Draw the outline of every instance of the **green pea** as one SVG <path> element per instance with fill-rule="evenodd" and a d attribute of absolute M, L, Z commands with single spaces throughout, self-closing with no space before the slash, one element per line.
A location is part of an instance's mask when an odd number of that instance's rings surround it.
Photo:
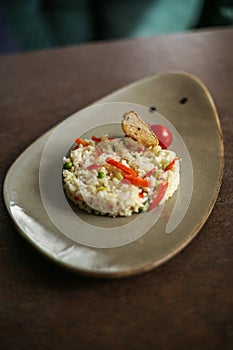
<path fill-rule="evenodd" d="M 64 168 L 67 169 L 71 169 L 71 168 L 73 165 L 71 161 L 70 161 L 66 163 L 65 162 Z"/>

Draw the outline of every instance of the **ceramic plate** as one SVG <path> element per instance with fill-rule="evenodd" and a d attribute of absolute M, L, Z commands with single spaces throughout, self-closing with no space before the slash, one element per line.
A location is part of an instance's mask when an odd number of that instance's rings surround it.
<path fill-rule="evenodd" d="M 151 269 L 170 259 L 188 244 L 195 236 L 207 219 L 215 203 L 221 182 L 223 169 L 223 148 L 222 135 L 216 109 L 210 94 L 201 82 L 189 74 L 172 72 L 156 76 L 152 76 L 136 82 L 102 99 L 91 106 L 73 115 L 41 137 L 20 155 L 8 171 L 4 184 L 4 197 L 7 208 L 19 231 L 34 247 L 53 261 L 65 267 L 84 274 L 105 277 L 121 277 L 137 274 Z M 136 109 L 148 123 L 168 126 L 173 135 L 173 142 L 170 148 L 175 150 L 182 157 L 181 170 L 181 180 L 179 189 L 173 198 L 149 213 L 136 214 L 128 218 L 119 218 L 99 217 L 84 213 L 71 205 L 67 200 L 62 189 L 61 164 L 62 155 L 66 154 L 75 137 L 97 135 L 107 133 L 113 136 L 120 135 L 121 129 L 119 124 L 121 115 L 131 109 Z"/>

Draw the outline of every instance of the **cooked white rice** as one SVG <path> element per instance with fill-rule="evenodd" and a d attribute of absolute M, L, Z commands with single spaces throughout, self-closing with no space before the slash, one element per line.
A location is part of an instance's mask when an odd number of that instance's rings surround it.
<path fill-rule="evenodd" d="M 136 213 L 147 210 L 153 200 L 156 196 L 159 186 L 163 183 L 167 183 L 167 189 L 162 199 L 159 204 L 161 204 L 174 194 L 179 184 L 180 179 L 179 170 L 179 161 L 173 151 L 163 149 L 159 146 L 153 151 L 148 149 L 129 138 L 119 138 L 109 139 L 104 135 L 99 143 L 92 140 L 85 139 L 87 146 L 80 145 L 74 149 L 70 151 L 69 157 L 63 157 L 64 168 L 63 171 L 64 189 L 68 197 L 72 202 L 88 212 L 92 212 L 96 214 L 106 214 L 112 216 L 129 216 L 136 211 Z M 109 157 L 136 171 L 138 177 L 149 179 L 150 186 L 139 187 L 124 179 L 124 171 L 108 163 Z M 175 165 L 169 170 L 165 170 L 166 168 L 175 158 Z"/>

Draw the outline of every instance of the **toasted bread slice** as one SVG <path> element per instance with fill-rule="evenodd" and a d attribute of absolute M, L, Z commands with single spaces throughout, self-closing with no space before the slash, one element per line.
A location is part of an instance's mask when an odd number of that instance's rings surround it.
<path fill-rule="evenodd" d="M 148 124 L 140 118 L 140 116 L 134 111 L 130 111 L 126 113 L 125 113 L 122 118 L 122 128 L 126 136 L 127 136 L 135 140 L 141 144 L 148 148 L 153 148 L 158 146 L 158 139 Z"/>

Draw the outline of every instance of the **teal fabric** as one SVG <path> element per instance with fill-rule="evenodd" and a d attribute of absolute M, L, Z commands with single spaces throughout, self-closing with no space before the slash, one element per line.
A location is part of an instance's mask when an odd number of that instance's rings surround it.
<path fill-rule="evenodd" d="M 81 43 L 94 40 L 142 37 L 175 32 L 182 31 L 200 26 L 233 24 L 233 11 L 232 0 L 0 0 L 0 9 L 2 7 L 15 40 L 21 50 L 30 50 Z"/>
<path fill-rule="evenodd" d="M 48 1 L 34 0 L 1 0 L 4 9 L 10 24 L 13 30 L 21 48 L 27 50 L 31 50 L 55 46 L 71 44 L 87 41 L 93 37 L 91 16 L 89 6 L 89 2 L 85 0 L 53 0 Z"/>
<path fill-rule="evenodd" d="M 181 31 L 196 27 L 200 18 L 204 0 L 177 0 L 173 1 L 169 0 L 150 0 L 136 1 L 132 0 L 128 1 L 123 0 L 113 1 L 104 1 L 104 5 L 102 8 L 102 18 L 101 37 L 108 38 L 112 37 L 115 38 L 123 37 L 127 35 L 127 37 L 142 37 Z"/>

